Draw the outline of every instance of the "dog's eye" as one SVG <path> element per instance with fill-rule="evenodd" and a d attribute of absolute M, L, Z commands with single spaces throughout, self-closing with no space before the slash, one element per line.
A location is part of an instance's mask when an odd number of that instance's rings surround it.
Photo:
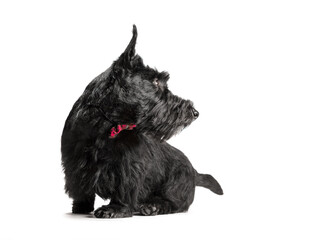
<path fill-rule="evenodd" d="M 154 85 L 158 86 L 159 84 L 158 79 L 156 77 L 153 82 Z"/>

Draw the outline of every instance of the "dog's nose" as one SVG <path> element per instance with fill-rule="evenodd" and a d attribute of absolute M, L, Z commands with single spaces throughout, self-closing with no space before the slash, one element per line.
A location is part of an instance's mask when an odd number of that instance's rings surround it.
<path fill-rule="evenodd" d="M 199 112 L 195 109 L 193 107 L 192 112 L 194 117 L 196 120 L 199 116 Z"/>

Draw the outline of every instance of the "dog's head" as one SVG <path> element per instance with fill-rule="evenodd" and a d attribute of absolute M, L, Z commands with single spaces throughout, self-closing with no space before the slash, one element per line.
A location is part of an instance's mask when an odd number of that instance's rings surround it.
<path fill-rule="evenodd" d="M 166 140 L 192 123 L 199 115 L 198 111 L 194 108 L 192 102 L 181 98 L 173 94 L 168 88 L 167 83 L 170 75 L 166 72 L 161 72 L 144 65 L 142 58 L 134 52 L 137 38 L 137 30 L 134 24 L 132 39 L 125 50 L 113 64 L 110 70 L 110 76 L 113 80 L 113 89 L 112 93 L 117 96 L 105 99 L 104 106 L 109 105 L 113 108 L 113 115 L 122 120 L 124 124 L 132 123 L 136 124 L 139 131 L 147 132 L 159 139 Z"/>

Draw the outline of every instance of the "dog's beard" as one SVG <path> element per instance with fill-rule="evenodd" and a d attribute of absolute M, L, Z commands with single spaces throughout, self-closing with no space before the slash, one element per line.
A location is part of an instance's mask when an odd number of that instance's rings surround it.
<path fill-rule="evenodd" d="M 180 126 L 175 129 L 171 131 L 168 131 L 164 133 L 162 133 L 162 136 L 160 132 L 159 135 L 160 137 L 161 135 L 160 139 L 161 141 L 165 141 L 169 139 L 175 135 L 179 134 L 183 129 L 187 127 L 188 126 Z"/>
<path fill-rule="evenodd" d="M 180 99 L 180 101 L 172 104 L 168 104 L 164 102 L 159 103 L 152 108 L 149 112 L 145 113 L 142 118 L 143 119 L 140 124 L 142 130 L 152 135 L 157 139 L 162 141 L 170 139 L 173 136 L 181 132 L 181 131 L 192 123 L 194 119 L 192 113 L 192 104 L 191 102 Z"/>

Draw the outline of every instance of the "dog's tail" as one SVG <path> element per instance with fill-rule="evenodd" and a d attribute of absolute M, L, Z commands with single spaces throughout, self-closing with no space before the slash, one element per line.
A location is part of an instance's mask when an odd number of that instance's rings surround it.
<path fill-rule="evenodd" d="M 215 178 L 208 174 L 200 174 L 196 172 L 196 186 L 199 186 L 207 188 L 213 192 L 219 195 L 223 195 L 223 191 L 220 185 Z"/>

